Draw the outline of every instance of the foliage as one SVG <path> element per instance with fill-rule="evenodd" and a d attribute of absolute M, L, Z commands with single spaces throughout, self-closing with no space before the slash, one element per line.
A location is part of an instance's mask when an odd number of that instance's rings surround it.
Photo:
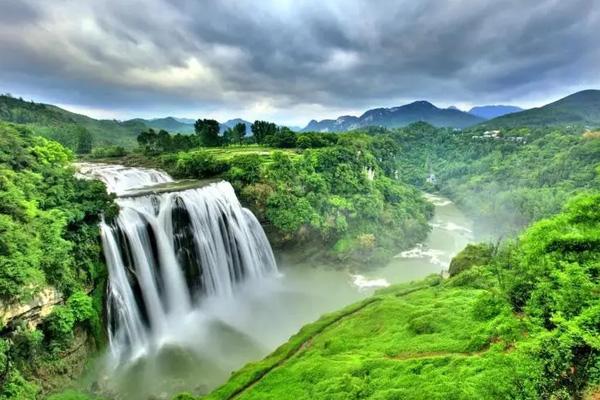
<path fill-rule="evenodd" d="M 210 177 L 216 175 L 225 171 L 228 167 L 224 162 L 219 161 L 211 154 L 202 150 L 197 150 L 189 152 L 184 152 L 179 154 L 175 165 L 174 172 L 180 176 L 186 176 L 200 178 Z"/>
<path fill-rule="evenodd" d="M 79 154 L 86 154 L 96 147 L 117 145 L 129 148 L 135 144 L 135 136 L 147 127 L 141 120 L 135 120 L 122 122 L 114 120 L 98 120 L 82 115 L 70 112 L 55 106 L 33 102 L 2 95 L 0 99 L 0 120 L 26 125 L 37 134 L 56 141 Z"/>
<path fill-rule="evenodd" d="M 243 122 L 239 122 L 231 128 L 229 128 L 224 132 L 223 139 L 223 143 L 241 144 L 244 139 L 246 135 L 246 126 Z"/>
<path fill-rule="evenodd" d="M 72 153 L 57 143 L 35 135 L 25 126 L 0 123 L 0 299 L 3 304 L 18 304 L 32 299 L 41 290 L 52 286 L 68 300 L 65 305 L 55 307 L 50 315 L 34 330 L 15 320 L 3 328 L 3 356 L 10 361 L 4 375 L 0 398 L 34 399 L 39 390 L 40 366 L 56 363 L 57 352 L 67 347 L 77 325 L 84 325 L 100 319 L 98 311 L 84 292 L 103 283 L 106 273 L 102 260 L 98 224 L 102 214 L 110 218 L 116 214 L 116 208 L 101 182 L 75 179 L 71 165 Z"/>
<path fill-rule="evenodd" d="M 437 188 L 454 200 L 477 219 L 479 230 L 485 232 L 491 230 L 497 234 L 514 234 L 532 222 L 558 213 L 567 199 L 579 192 L 596 188 L 600 183 L 600 141 L 585 138 L 580 128 L 518 128 L 501 130 L 498 138 L 486 137 L 483 127 L 460 132 L 444 129 L 438 129 L 426 124 L 419 123 L 394 132 L 392 136 L 400 148 L 396 158 L 398 177 L 405 182 L 427 189 L 434 189 L 425 182 L 431 171 L 437 177 Z"/>
<path fill-rule="evenodd" d="M 220 129 L 219 124 L 216 120 L 206 119 L 198 119 L 195 123 L 194 127 L 196 133 L 200 139 L 200 145 L 208 147 L 213 147 L 217 146 L 221 143 L 221 139 L 219 136 L 219 131 Z"/>
<path fill-rule="evenodd" d="M 469 244 L 459 253 L 453 258 L 449 266 L 449 272 L 450 276 L 455 276 L 475 266 L 480 266 L 487 265 L 491 259 L 493 252 L 493 246 L 485 243 L 480 244 Z"/>
<path fill-rule="evenodd" d="M 277 128 L 276 124 L 270 122 L 257 120 L 252 124 L 251 129 L 256 143 L 261 144 L 265 143 L 268 137 L 273 136 L 277 133 L 278 128 Z"/>
<path fill-rule="evenodd" d="M 161 129 L 161 130 L 157 132 L 151 128 L 149 130 L 143 131 L 138 135 L 137 140 L 144 153 L 150 155 L 155 155 L 165 152 L 186 150 L 197 147 L 202 143 L 198 136 L 179 134 L 171 135 L 166 131 Z"/>
<path fill-rule="evenodd" d="M 94 148 L 91 152 L 91 158 L 107 158 L 122 157 L 127 155 L 127 151 L 124 147 L 120 146 L 107 146 L 103 147 L 98 147 Z"/>
<path fill-rule="evenodd" d="M 221 174 L 233 184 L 241 199 L 259 218 L 268 224 L 271 242 L 276 246 L 295 247 L 313 246 L 318 256 L 334 261 L 345 260 L 352 263 L 368 260 L 374 263 L 384 262 L 397 251 L 424 239 L 429 229 L 427 222 L 433 209 L 421 196 L 419 192 L 394 179 L 393 163 L 395 159 L 388 146 L 396 144 L 388 138 L 361 134 L 345 134 L 334 137 L 320 134 L 303 134 L 307 137 L 317 137 L 316 148 L 305 148 L 301 154 L 291 150 L 275 151 L 271 148 L 250 146 L 200 149 L 162 156 L 162 166 L 175 176 L 185 178 L 205 178 Z M 294 133 L 283 128 L 272 130 L 271 138 Z M 324 143 L 336 143 L 336 145 L 321 147 Z"/>
<path fill-rule="evenodd" d="M 598 385 L 600 358 L 600 303 L 598 275 L 600 248 L 597 244 L 600 227 L 600 194 L 576 197 L 558 216 L 537 223 L 521 235 L 518 241 L 509 243 L 495 253 L 488 244 L 473 246 L 462 256 L 478 265 L 442 282 L 430 280 L 387 288 L 362 301 L 305 326 L 287 342 L 263 360 L 248 365 L 233 374 L 229 381 L 204 399 L 338 399 L 357 398 L 446 399 L 450 398 L 479 399 L 517 398 L 522 399 L 560 399 L 581 398 L 588 388 Z"/>

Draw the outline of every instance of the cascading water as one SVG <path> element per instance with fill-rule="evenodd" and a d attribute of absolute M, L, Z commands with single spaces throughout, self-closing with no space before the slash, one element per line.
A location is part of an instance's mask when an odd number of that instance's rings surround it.
<path fill-rule="evenodd" d="M 163 344 L 177 342 L 182 327 L 189 315 L 193 313 L 203 298 L 218 295 L 229 295 L 234 292 L 236 284 L 244 280 L 260 279 L 276 272 L 277 268 L 271 248 L 262 228 L 253 214 L 241 206 L 230 184 L 224 181 L 201 188 L 155 195 L 127 196 L 130 190 L 173 181 L 167 174 L 154 170 L 104 165 L 81 164 L 78 169 L 82 175 L 100 179 L 106 183 L 108 191 L 116 193 L 120 212 L 115 221 L 101 223 L 103 247 L 109 271 L 109 285 L 108 302 L 110 347 L 113 357 L 119 362 L 133 359 L 160 349 Z"/>

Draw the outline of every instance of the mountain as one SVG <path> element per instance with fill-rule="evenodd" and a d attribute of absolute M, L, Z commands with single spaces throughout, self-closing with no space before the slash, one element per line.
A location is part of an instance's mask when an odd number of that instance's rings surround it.
<path fill-rule="evenodd" d="M 472 108 L 468 112 L 473 115 L 486 119 L 491 119 L 505 115 L 522 111 L 524 110 L 520 107 L 507 105 L 487 105 L 483 106 L 477 106 Z"/>
<path fill-rule="evenodd" d="M 90 133 L 93 139 L 94 146 L 117 145 L 132 147 L 136 145 L 136 136 L 148 127 L 139 120 L 124 121 L 110 120 L 99 120 L 65 110 L 56 106 L 42 103 L 37 103 L 10 96 L 0 95 L 0 120 L 27 125 L 36 133 L 57 141 L 72 149 L 77 147 L 81 132 L 86 131 Z"/>
<path fill-rule="evenodd" d="M 351 116 L 342 116 L 334 120 L 328 119 L 320 121 L 313 120 L 301 131 L 337 132 L 350 130 L 370 126 L 381 126 L 389 128 L 402 127 L 418 121 L 424 121 L 438 127 L 444 127 L 463 128 L 478 124 L 484 120 L 481 118 L 454 108 L 448 109 L 441 109 L 426 101 L 418 101 L 406 105 L 390 108 L 378 108 L 367 111 L 359 117 Z"/>
<path fill-rule="evenodd" d="M 220 128 L 221 132 L 222 133 L 229 128 L 233 128 L 236 124 L 241 123 L 243 123 L 246 127 L 246 133 L 247 137 L 252 135 L 251 128 L 252 123 L 248 121 L 238 118 L 234 118 L 236 119 L 232 119 L 220 124 Z"/>
<path fill-rule="evenodd" d="M 576 93 L 544 106 L 506 115 L 487 121 L 483 124 L 487 127 L 507 127 L 530 126 L 541 126 L 564 125 L 574 124 L 579 125 L 600 126 L 600 90 L 584 90 Z"/>
<path fill-rule="evenodd" d="M 172 117 L 179 122 L 187 124 L 191 124 L 192 125 L 194 124 L 196 120 L 195 119 L 187 118 L 180 118 Z"/>
<path fill-rule="evenodd" d="M 154 129 L 163 129 L 171 133 L 193 134 L 195 131 L 194 126 L 195 120 L 188 118 L 164 117 L 166 118 L 159 118 L 147 120 L 145 119 L 136 119 L 133 121 L 139 121 Z M 248 135 L 252 134 L 250 128 L 252 123 L 239 118 L 235 118 L 219 124 L 221 134 L 225 132 L 229 128 L 233 128 L 238 123 L 245 123 Z"/>
<path fill-rule="evenodd" d="M 179 120 L 173 117 L 167 117 L 163 118 L 159 118 L 147 120 L 145 119 L 135 119 L 130 121 L 138 121 L 145 124 L 147 126 L 156 130 L 160 130 L 163 129 L 171 133 L 182 133 L 189 134 L 194 133 L 194 122 L 190 123 Z"/>

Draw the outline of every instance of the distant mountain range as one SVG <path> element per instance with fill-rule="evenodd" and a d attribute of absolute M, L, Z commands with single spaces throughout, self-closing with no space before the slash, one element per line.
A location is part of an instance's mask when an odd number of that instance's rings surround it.
<path fill-rule="evenodd" d="M 135 121 L 143 123 L 148 127 L 157 130 L 163 129 L 171 133 L 193 134 L 195 131 L 194 126 L 195 120 L 186 118 L 164 117 L 166 118 L 146 119 L 134 119 L 129 121 Z M 220 127 L 220 133 L 224 133 L 229 128 L 233 128 L 238 123 L 245 123 L 247 135 L 251 135 L 251 128 L 252 123 L 239 118 L 235 118 L 227 121 L 223 123 L 219 123 Z"/>
<path fill-rule="evenodd" d="M 600 90 L 585 90 L 576 93 L 544 106 L 502 116 L 485 122 L 484 126 L 497 127 L 540 126 L 563 125 L 575 124 L 578 125 L 587 125 L 595 127 L 600 126 Z"/>
<path fill-rule="evenodd" d="M 189 134 L 194 133 L 194 122 L 183 122 L 180 120 L 173 117 L 164 117 L 166 118 L 144 119 L 138 118 L 129 121 L 136 121 L 144 124 L 148 127 L 158 130 L 162 129 L 174 133 L 180 133 Z"/>
<path fill-rule="evenodd" d="M 474 107 L 469 110 L 469 113 L 484 119 L 491 119 L 499 117 L 505 115 L 518 112 L 523 111 L 523 109 L 519 107 L 514 106 L 502 105 L 487 105 L 485 106 L 480 106 Z"/>
<path fill-rule="evenodd" d="M 442 109 L 435 106 L 431 103 L 426 101 L 418 101 L 406 105 L 390 108 L 378 108 L 366 111 L 360 117 L 350 116 L 342 116 L 334 120 L 328 119 L 320 121 L 313 120 L 301 131 L 337 132 L 350 130 L 370 126 L 379 126 L 388 128 L 403 127 L 415 122 L 422 121 L 427 122 L 435 126 L 442 127 L 463 128 L 475 125 L 484 121 L 481 117 L 453 108 Z"/>
<path fill-rule="evenodd" d="M 401 127 L 419 121 L 423 121 L 439 127 L 465 128 L 477 125 L 492 128 L 528 126 L 583 125 L 596 128 L 600 126 L 600 90 L 584 90 L 544 106 L 522 111 L 518 107 L 499 105 L 475 107 L 468 112 L 461 111 L 455 107 L 441 109 L 426 101 L 419 101 L 398 107 L 370 109 L 360 116 L 342 116 L 336 119 L 312 120 L 304 129 L 294 128 L 291 130 L 327 132 L 341 132 L 371 126 L 379 126 L 388 128 Z M 172 133 L 194 134 L 194 119 L 169 117 L 150 119 L 134 119 L 126 121 L 110 120 L 99 120 L 62 109 L 53 105 L 32 102 L 6 95 L 0 95 L 0 120 L 29 125 L 36 133 L 58 141 L 75 150 L 82 128 L 92 134 L 95 146 L 114 145 L 132 147 L 137 144 L 136 137 L 142 131 L 149 128 L 164 129 Z M 220 124 L 221 133 L 240 122 L 246 124 L 247 136 L 251 135 L 251 122 L 237 118 Z"/>

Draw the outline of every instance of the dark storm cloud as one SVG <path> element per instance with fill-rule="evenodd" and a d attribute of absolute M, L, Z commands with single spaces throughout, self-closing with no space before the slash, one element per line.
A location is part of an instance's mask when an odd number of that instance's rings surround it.
<path fill-rule="evenodd" d="M 597 31 L 600 21 L 600 4 L 597 0 L 481 1 L 452 0 L 390 1 L 198 1 L 176 0 L 80 2 L 62 1 L 0 1 L 0 89 L 35 95 L 49 100 L 104 109 L 162 109 L 170 113 L 189 109 L 218 110 L 240 110 L 289 118 L 292 113 L 360 108 L 392 104 L 397 100 L 424 99 L 446 103 L 517 102 L 563 95 L 570 89 L 600 84 L 600 47 L 597 43 Z"/>

